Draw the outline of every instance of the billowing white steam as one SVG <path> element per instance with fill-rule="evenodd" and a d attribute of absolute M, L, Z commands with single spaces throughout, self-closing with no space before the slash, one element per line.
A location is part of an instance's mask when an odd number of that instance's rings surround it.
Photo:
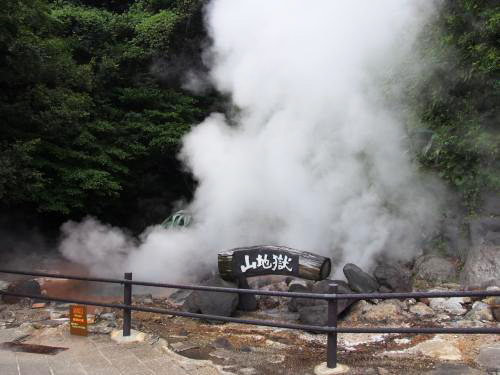
<path fill-rule="evenodd" d="M 437 199 L 423 176 L 418 175 L 408 156 L 404 142 L 404 118 L 383 100 L 381 78 L 387 78 L 411 48 L 419 27 L 431 10 L 429 1 L 389 0 L 370 1 L 294 0 L 214 0 L 207 9 L 207 23 L 213 42 L 209 55 L 212 66 L 211 77 L 217 88 L 230 94 L 239 114 L 229 122 L 223 114 L 212 114 L 185 137 L 181 158 L 200 183 L 189 209 L 194 215 L 194 223 L 190 228 L 171 230 L 153 227 L 141 236 L 139 244 L 135 244 L 119 232 L 89 219 L 80 224 L 68 223 L 63 226 L 64 238 L 60 249 L 66 257 L 85 263 L 94 258 L 96 271 L 134 271 L 140 278 L 174 280 L 185 279 L 187 267 L 215 267 L 217 251 L 234 247 L 259 244 L 277 244 L 324 254 L 340 262 L 353 262 L 368 268 L 378 253 L 405 258 L 413 252 L 421 234 L 434 225 Z"/>

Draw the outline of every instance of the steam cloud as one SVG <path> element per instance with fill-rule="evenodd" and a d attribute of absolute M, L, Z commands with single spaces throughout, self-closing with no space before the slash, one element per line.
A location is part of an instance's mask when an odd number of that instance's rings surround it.
<path fill-rule="evenodd" d="M 434 183 L 416 171 L 405 146 L 404 115 L 386 102 L 381 81 L 388 79 L 410 50 L 422 23 L 433 11 L 431 2 L 391 0 L 368 1 L 292 0 L 214 0 L 207 8 L 207 24 L 213 43 L 208 53 L 211 63 L 211 80 L 219 90 L 230 95 L 238 114 L 229 120 L 224 114 L 214 113 L 185 136 L 180 157 L 199 183 L 195 196 L 188 208 L 194 215 L 194 223 L 190 228 L 177 229 L 149 228 L 136 243 L 117 229 L 106 226 L 91 218 L 81 223 L 66 223 L 62 228 L 64 238 L 59 248 L 67 258 L 89 264 L 96 273 L 132 271 L 139 277 L 162 280 L 186 280 L 186 268 L 215 268 L 217 251 L 234 247 L 261 244 L 283 245 L 327 255 L 339 263 L 350 262 L 369 268 L 379 253 L 403 259 L 413 255 L 421 235 L 435 226 L 438 200 Z"/>

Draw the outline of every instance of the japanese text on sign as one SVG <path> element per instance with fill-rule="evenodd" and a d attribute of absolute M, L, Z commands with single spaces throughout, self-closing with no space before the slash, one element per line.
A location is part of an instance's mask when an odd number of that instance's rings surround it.
<path fill-rule="evenodd" d="M 250 259 L 250 255 L 244 255 L 245 264 L 240 266 L 242 274 L 251 269 L 256 270 L 260 269 L 263 270 L 279 271 L 286 270 L 290 272 L 294 271 L 291 263 L 292 259 L 286 255 L 282 254 L 272 254 L 272 259 L 269 259 L 268 254 L 258 254 L 253 262 Z"/>
<path fill-rule="evenodd" d="M 76 305 L 70 305 L 70 333 L 76 335 L 87 336 L 88 332 L 87 327 L 87 311 L 86 306 Z"/>

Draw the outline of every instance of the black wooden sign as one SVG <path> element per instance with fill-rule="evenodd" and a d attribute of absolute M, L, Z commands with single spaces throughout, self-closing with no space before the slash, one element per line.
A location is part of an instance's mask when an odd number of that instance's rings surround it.
<path fill-rule="evenodd" d="M 308 252 L 304 251 L 299 251 L 285 246 L 265 245 L 257 245 L 259 246 L 241 247 L 219 252 L 218 257 L 218 267 L 220 276 L 225 280 L 230 281 L 240 279 L 251 276 L 273 274 L 282 275 L 297 276 L 301 278 L 313 280 L 323 280 L 329 276 L 331 269 L 331 262 L 329 258 Z"/>

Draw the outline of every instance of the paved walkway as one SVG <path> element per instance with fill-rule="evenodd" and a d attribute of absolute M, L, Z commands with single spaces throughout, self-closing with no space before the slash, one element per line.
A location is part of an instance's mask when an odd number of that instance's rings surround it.
<path fill-rule="evenodd" d="M 55 355 L 47 355 L 13 352 L 0 349 L 0 375 L 7 375 L 221 375 L 226 373 L 208 361 L 196 361 L 178 355 L 167 348 L 163 340 L 153 345 L 146 342 L 130 344 L 118 344 L 111 340 L 109 335 L 91 335 L 87 337 L 70 336 L 67 327 L 51 328 L 37 331 L 29 338 L 22 342 L 26 343 L 65 347 L 70 348 Z M 2 329 L 0 333 L 0 343 L 10 341 L 20 336 L 22 332 L 16 329 Z"/>

